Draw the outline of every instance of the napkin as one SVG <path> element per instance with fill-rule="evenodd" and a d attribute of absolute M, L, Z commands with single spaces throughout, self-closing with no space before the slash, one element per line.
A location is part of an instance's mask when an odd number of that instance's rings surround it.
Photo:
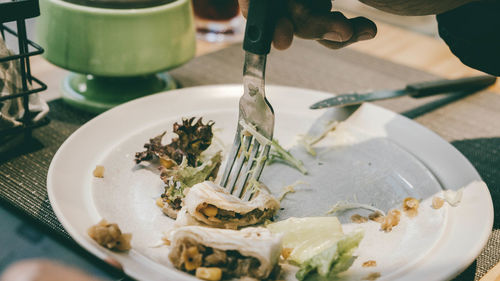
<path fill-rule="evenodd" d="M 3 97 L 20 93 L 22 92 L 22 80 L 20 72 L 20 61 L 16 59 L 3 62 L 0 63 L 0 97 Z M 22 104 L 22 97 L 17 98 L 9 99 L 0 102 L 0 130 L 19 126 L 23 125 L 20 121 L 26 112 Z M 48 104 L 40 98 L 38 94 L 31 94 L 29 97 L 29 109 L 33 115 L 32 122 L 36 123 L 46 116 L 49 110 Z M 15 54 L 10 50 L 8 49 L 3 39 L 0 36 L 0 57 L 5 57 Z M 29 83 L 27 88 L 33 88 Z"/>

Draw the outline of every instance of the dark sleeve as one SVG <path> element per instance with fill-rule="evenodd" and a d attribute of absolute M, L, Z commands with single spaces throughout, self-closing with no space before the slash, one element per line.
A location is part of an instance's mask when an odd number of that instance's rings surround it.
<path fill-rule="evenodd" d="M 449 47 L 452 52 L 466 65 L 471 67 L 496 76 L 500 76 L 500 1 L 473 2 L 442 14 L 437 15 L 439 34 Z"/>

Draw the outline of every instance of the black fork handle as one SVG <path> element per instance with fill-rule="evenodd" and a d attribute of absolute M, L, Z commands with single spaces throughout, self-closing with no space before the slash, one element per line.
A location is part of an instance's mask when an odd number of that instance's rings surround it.
<path fill-rule="evenodd" d="M 243 45 L 244 50 L 255 54 L 264 55 L 268 54 L 270 51 L 271 43 L 273 38 L 276 21 L 280 7 L 278 7 L 278 0 L 250 0 L 249 3 L 248 13 Z"/>

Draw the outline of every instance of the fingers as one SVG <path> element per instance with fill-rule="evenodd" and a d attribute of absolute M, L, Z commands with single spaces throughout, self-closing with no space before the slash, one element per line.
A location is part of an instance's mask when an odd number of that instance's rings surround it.
<path fill-rule="evenodd" d="M 353 27 L 356 38 L 359 41 L 366 40 L 374 38 L 377 32 L 377 28 L 374 22 L 364 17 L 357 17 L 349 20 L 351 23 Z"/>
<path fill-rule="evenodd" d="M 329 48 L 334 49 L 339 49 L 347 46 L 351 44 L 359 41 L 368 40 L 374 38 L 377 32 L 377 28 L 375 24 L 370 20 L 366 18 L 362 17 L 359 17 L 348 20 L 352 26 L 353 30 L 353 35 L 349 40 L 341 42 L 333 40 L 327 40 L 327 38 L 322 39 L 317 41 L 321 44 Z"/>
<path fill-rule="evenodd" d="M 289 15 L 293 23 L 295 34 L 301 38 L 318 40 L 324 38 L 340 42 L 348 41 L 352 36 L 353 32 L 352 27 L 347 18 L 341 12 L 331 12 L 330 9 L 325 9 L 311 8 L 310 4 L 308 5 L 292 0 L 287 2 Z M 312 3 L 317 1 L 308 1 Z M 327 7 L 331 8 L 331 4 Z"/>
<path fill-rule="evenodd" d="M 331 0 L 285 0 L 282 15 L 277 21 L 273 38 L 273 45 L 275 49 L 282 50 L 287 49 L 291 45 L 294 35 L 306 39 L 316 40 L 321 44 L 329 48 L 338 49 L 359 41 L 366 40 L 374 38 L 377 32 L 376 25 L 369 19 L 362 17 L 358 17 L 349 19 L 339 12 L 331 12 L 332 4 Z M 248 5 L 250 0 L 238 0 L 242 14 L 246 17 L 248 13 Z"/>
<path fill-rule="evenodd" d="M 273 37 L 273 47 L 279 50 L 283 50 L 289 48 L 292 43 L 294 34 L 294 30 L 293 23 L 287 18 L 283 17 L 283 18 L 278 19 Z"/>
<path fill-rule="evenodd" d="M 348 41 L 353 36 L 353 29 L 347 18 L 341 12 L 332 12 L 327 14 L 319 16 L 307 18 L 303 20 L 294 20 L 295 34 L 299 37 L 307 39 L 325 39 L 340 42 Z"/>
<path fill-rule="evenodd" d="M 248 14 L 248 10 L 249 0 L 238 0 L 239 5 L 242 15 L 246 18 Z"/>

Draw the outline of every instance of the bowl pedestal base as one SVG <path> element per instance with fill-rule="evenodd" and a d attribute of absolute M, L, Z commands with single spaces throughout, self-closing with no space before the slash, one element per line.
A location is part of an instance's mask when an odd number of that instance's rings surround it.
<path fill-rule="evenodd" d="M 177 88 L 177 84 L 172 76 L 166 73 L 153 74 L 133 77 L 103 77 L 99 76 L 71 73 L 63 79 L 61 88 L 63 100 L 75 107 L 89 112 L 100 113 L 120 104 L 137 98 L 156 93 Z"/>

